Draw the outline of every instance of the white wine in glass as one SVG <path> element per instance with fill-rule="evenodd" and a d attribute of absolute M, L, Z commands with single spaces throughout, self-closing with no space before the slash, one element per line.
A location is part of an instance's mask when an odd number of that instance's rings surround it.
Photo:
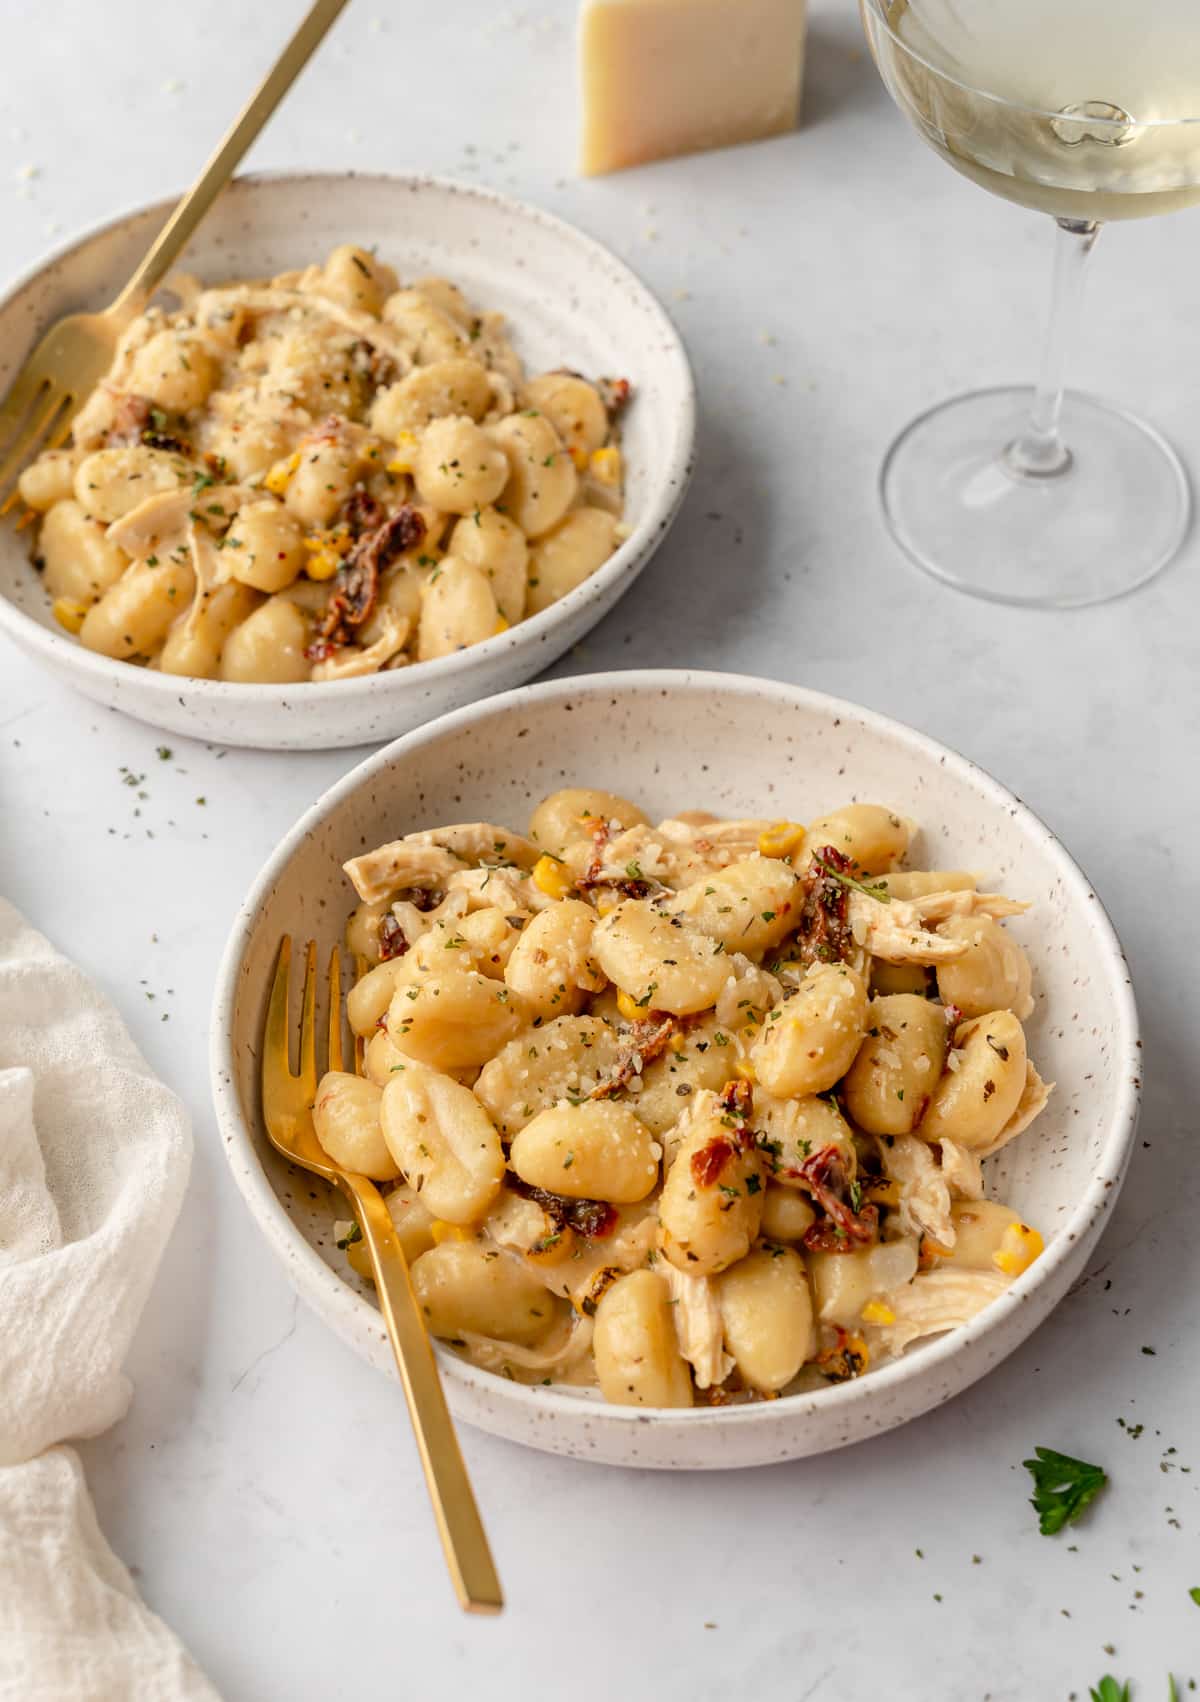
<path fill-rule="evenodd" d="M 1200 202 L 1200 4 L 1191 0 L 860 0 L 868 37 L 886 87 L 921 136 L 954 168 L 996 195 L 1051 215 L 1058 224 L 1054 297 L 1040 380 L 1033 392 L 1015 387 L 973 393 L 939 405 L 908 426 L 889 452 L 882 475 L 883 504 L 894 536 L 915 563 L 962 589 L 997 600 L 1065 607 L 1107 600 L 1147 581 L 1172 559 L 1189 526 L 1191 494 L 1174 452 L 1154 430 L 1114 405 L 1062 390 L 1067 337 L 1079 317 L 1085 264 L 1102 223 L 1179 210 Z"/>

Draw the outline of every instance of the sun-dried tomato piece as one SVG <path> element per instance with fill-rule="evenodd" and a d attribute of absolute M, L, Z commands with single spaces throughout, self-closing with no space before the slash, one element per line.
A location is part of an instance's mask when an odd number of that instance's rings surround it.
<path fill-rule="evenodd" d="M 612 1233 L 618 1221 L 619 1215 L 616 1208 L 607 1202 L 565 1197 L 527 1183 L 513 1172 L 506 1177 L 506 1184 L 513 1192 L 539 1205 L 559 1230 L 568 1227 L 588 1239 L 603 1239 Z"/>
<path fill-rule="evenodd" d="M 849 889 L 830 872 L 849 873 L 852 867 L 851 860 L 830 845 L 819 850 L 802 879 L 803 893 L 796 932 L 800 960 L 806 964 L 844 961 L 853 947 L 853 939 L 848 922 Z"/>
<path fill-rule="evenodd" d="M 381 523 L 358 538 L 344 564 L 339 568 L 321 627 L 306 653 L 311 659 L 322 659 L 330 653 L 328 649 L 318 656 L 320 646 L 340 646 L 352 642 L 357 632 L 370 618 L 376 606 L 381 572 L 397 556 L 419 545 L 425 536 L 426 525 L 423 516 L 413 506 L 406 504 Z"/>
<path fill-rule="evenodd" d="M 379 919 L 378 934 L 381 961 L 389 961 L 405 955 L 411 946 L 401 925 L 394 915 L 387 913 Z"/>
<path fill-rule="evenodd" d="M 693 1178 L 698 1187 L 711 1187 L 717 1184 L 727 1165 L 735 1156 L 737 1148 L 730 1136 L 722 1134 L 711 1137 L 705 1144 L 691 1155 L 690 1166 Z"/>
<path fill-rule="evenodd" d="M 615 420 L 628 404 L 632 396 L 632 384 L 628 379 L 601 377 L 595 384 L 610 420 Z"/>
<path fill-rule="evenodd" d="M 873 1243 L 878 1238 L 879 1212 L 875 1204 L 867 1204 L 857 1211 L 843 1198 L 846 1176 L 844 1155 L 838 1147 L 831 1144 L 822 1148 L 804 1160 L 797 1170 L 788 1171 L 804 1184 L 824 1214 L 804 1235 L 804 1245 L 812 1251 L 849 1251 L 856 1247 Z"/>

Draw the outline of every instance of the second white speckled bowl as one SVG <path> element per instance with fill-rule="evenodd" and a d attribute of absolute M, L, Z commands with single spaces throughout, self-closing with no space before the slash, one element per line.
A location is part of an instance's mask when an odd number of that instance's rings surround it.
<path fill-rule="evenodd" d="M 851 799 L 885 802 L 920 823 L 915 866 L 971 867 L 999 890 L 1033 900 L 1035 909 L 1012 925 L 1033 959 L 1037 1007 L 1027 1026 L 1032 1056 L 1057 1091 L 1035 1127 L 987 1164 L 990 1187 L 1044 1232 L 1047 1250 L 1011 1288 L 970 1324 L 926 1343 L 857 1381 L 756 1405 L 660 1412 L 609 1406 L 568 1391 L 516 1385 L 439 1350 L 451 1406 L 466 1422 L 529 1445 L 594 1461 L 683 1469 L 756 1465 L 830 1450 L 909 1420 L 954 1395 L 1002 1360 L 1043 1320 L 1078 1275 L 1112 1208 L 1132 1149 L 1139 1100 L 1140 1046 L 1128 969 L 1108 919 L 1085 877 L 1046 828 L 1010 793 L 964 758 L 899 723 L 816 692 L 736 676 L 662 671 L 598 675 L 527 688 L 456 713 L 398 741 L 361 764 L 310 809 L 270 858 L 239 915 L 219 975 L 211 1030 L 214 1093 L 225 1149 L 252 1213 L 302 1296 L 357 1350 L 387 1373 L 395 1370 L 377 1309 L 332 1245 L 331 1222 L 345 1211 L 277 1158 L 261 1130 L 257 1074 L 263 1014 L 279 936 L 286 931 L 331 947 L 354 900 L 339 866 L 345 858 L 405 832 L 458 820 L 488 819 L 522 829 L 536 800 L 563 785 L 595 785 L 631 796 L 655 819 L 691 808 L 803 820 Z"/>
<path fill-rule="evenodd" d="M 607 613 L 654 553 L 677 513 L 691 474 L 695 429 L 694 389 L 686 354 L 665 309 L 627 267 L 595 240 L 539 209 L 488 190 L 432 178 L 336 173 L 268 174 L 237 179 L 222 194 L 179 264 L 210 282 L 266 275 L 321 259 L 338 243 L 372 245 L 407 278 L 433 273 L 452 277 L 481 306 L 507 315 L 515 344 L 530 372 L 563 365 L 633 380 L 636 398 L 622 426 L 627 472 L 626 513 L 632 534 L 594 575 L 554 605 L 496 637 L 454 655 L 360 679 L 297 686 L 245 685 L 170 676 L 94 654 L 60 631 L 29 558 L 28 535 L 0 526 L 0 629 L 65 682 L 97 701 L 175 733 L 227 744 L 289 750 L 378 743 L 454 708 L 519 684 L 550 665 Z M 0 301 L 0 396 L 45 326 L 69 311 L 102 306 L 117 293 L 171 210 L 167 202 L 122 217 L 84 237 L 27 276 Z"/>

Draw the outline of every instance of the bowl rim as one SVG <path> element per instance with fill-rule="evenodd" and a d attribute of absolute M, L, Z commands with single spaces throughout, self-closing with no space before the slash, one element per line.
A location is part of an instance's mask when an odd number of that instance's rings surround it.
<path fill-rule="evenodd" d="M 305 1299 L 353 1345 L 368 1324 L 379 1330 L 377 1309 L 321 1259 L 293 1224 L 258 1158 L 257 1137 L 242 1117 L 236 1089 L 233 1018 L 244 948 L 260 905 L 305 838 L 352 795 L 419 747 L 521 705 L 623 693 L 720 692 L 771 699 L 776 708 L 803 707 L 902 742 L 937 767 L 948 767 L 992 796 L 996 807 L 1023 819 L 1054 863 L 1065 892 L 1097 920 L 1099 960 L 1117 1019 L 1114 1048 L 1117 1088 L 1097 1166 L 1042 1256 L 973 1319 L 858 1379 L 768 1402 L 684 1409 L 623 1407 L 590 1401 L 552 1387 L 522 1385 L 476 1367 L 436 1344 L 446 1383 L 501 1397 L 533 1417 L 580 1418 L 631 1432 L 646 1423 L 745 1429 L 774 1425 L 785 1412 L 798 1425 L 818 1413 L 845 1413 L 916 1379 L 933 1380 L 939 1367 L 999 1330 L 1039 1289 L 1052 1287 L 1090 1233 L 1094 1239 L 1117 1200 L 1132 1152 L 1142 1092 L 1140 1027 L 1128 962 L 1110 918 L 1087 876 L 1039 816 L 977 763 L 919 730 L 850 700 L 774 679 L 706 670 L 640 669 L 578 675 L 517 688 L 441 716 L 389 743 L 354 766 L 305 811 L 267 859 L 237 914 L 218 969 L 210 1022 L 210 1076 L 224 1149 L 246 1203 Z"/>
<path fill-rule="evenodd" d="M 448 193 L 474 199 L 535 223 L 577 244 L 641 301 L 660 325 L 664 355 L 673 363 L 680 386 L 679 429 L 667 460 L 656 464 L 646 513 L 629 535 L 595 573 L 549 607 L 464 650 L 399 669 L 343 680 L 298 682 L 313 703 L 364 705 L 425 685 L 434 690 L 488 669 L 494 660 L 517 649 L 532 648 L 564 620 L 648 559 L 654 540 L 663 535 L 678 512 L 688 488 L 695 457 L 697 403 L 695 379 L 682 336 L 663 303 L 641 276 L 609 247 L 573 223 L 532 203 L 485 186 L 433 173 L 270 169 L 234 176 L 221 197 L 276 186 L 354 182 Z M 48 629 L 0 592 L 0 627 L 49 665 L 74 668 L 99 683 L 128 684 L 129 664 L 91 651 Z M 234 711 L 274 704 L 282 688 L 278 683 L 244 683 L 163 674 L 141 667 L 136 675 L 152 699 L 178 699 L 188 694 Z M 169 216 L 178 196 L 132 206 L 87 228 L 20 273 L 0 294 L 0 318 L 45 274 L 97 241 L 145 215 Z"/>

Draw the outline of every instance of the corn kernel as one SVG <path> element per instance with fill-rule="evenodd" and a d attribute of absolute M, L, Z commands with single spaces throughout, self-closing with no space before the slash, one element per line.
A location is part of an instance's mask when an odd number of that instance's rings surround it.
<path fill-rule="evenodd" d="M 386 463 L 386 471 L 395 474 L 411 474 L 415 467 L 418 442 L 416 435 L 409 431 L 402 431 L 398 436 L 396 442 L 397 453 Z"/>
<path fill-rule="evenodd" d="M 272 465 L 264 479 L 264 487 L 274 495 L 283 496 L 300 462 L 300 453 L 298 451 Z"/>
<path fill-rule="evenodd" d="M 360 1238 L 345 1249 L 347 1260 L 356 1275 L 365 1280 L 373 1282 L 374 1276 L 366 1241 Z"/>
<path fill-rule="evenodd" d="M 640 1005 L 633 999 L 632 995 L 622 990 L 618 990 L 617 997 L 617 1007 L 622 1017 L 628 1022 L 637 1023 L 645 1020 L 647 1013 L 646 1007 Z"/>
<path fill-rule="evenodd" d="M 620 451 L 614 447 L 610 446 L 593 451 L 590 458 L 591 472 L 596 481 L 611 488 L 617 488 L 622 482 L 622 459 Z"/>
<path fill-rule="evenodd" d="M 759 854 L 765 857 L 789 858 L 799 849 L 805 837 L 806 829 L 802 824 L 784 820 L 773 823 L 759 835 L 757 846 Z"/>
<path fill-rule="evenodd" d="M 505 618 L 500 617 L 493 631 L 492 636 L 499 636 L 510 629 L 510 624 Z"/>
<path fill-rule="evenodd" d="M 570 457 L 578 472 L 582 472 L 586 470 L 589 460 L 588 451 L 580 445 L 575 444 L 568 447 Z"/>
<path fill-rule="evenodd" d="M 1016 1223 L 1008 1226 L 1003 1235 L 999 1249 L 993 1254 L 993 1263 L 1003 1273 L 1014 1278 L 1020 1276 L 1044 1250 L 1044 1239 L 1037 1230 L 1023 1223 Z"/>
<path fill-rule="evenodd" d="M 535 864 L 532 873 L 533 880 L 538 889 L 548 896 L 557 899 L 566 898 L 574 892 L 574 881 L 568 868 L 558 859 L 549 855 L 542 855 Z"/>
<path fill-rule="evenodd" d="M 81 630 L 89 605 L 74 599 L 59 597 L 52 603 L 52 612 L 55 619 L 67 632 L 77 635 Z"/>
<path fill-rule="evenodd" d="M 880 1300 L 872 1299 L 866 1303 L 862 1309 L 861 1316 L 864 1323 L 879 1325 L 887 1325 L 896 1322 L 896 1316 L 893 1310 Z"/>
<path fill-rule="evenodd" d="M 333 528 L 315 531 L 303 538 L 303 546 L 310 554 L 330 549 L 341 555 L 349 549 L 352 540 L 349 527 L 343 523 Z"/>
<path fill-rule="evenodd" d="M 602 917 L 606 916 L 616 909 L 621 901 L 619 897 L 611 892 L 601 894 L 597 899 L 596 906 L 598 914 Z"/>
<path fill-rule="evenodd" d="M 326 581 L 334 577 L 342 565 L 342 558 L 328 550 L 322 550 L 311 556 L 305 566 L 306 575 L 310 580 L 320 582 Z"/>
<path fill-rule="evenodd" d="M 449 1241 L 470 1241 L 474 1239 L 474 1231 L 468 1228 L 435 1219 L 430 1226 L 430 1234 L 435 1244 L 439 1245 Z"/>

